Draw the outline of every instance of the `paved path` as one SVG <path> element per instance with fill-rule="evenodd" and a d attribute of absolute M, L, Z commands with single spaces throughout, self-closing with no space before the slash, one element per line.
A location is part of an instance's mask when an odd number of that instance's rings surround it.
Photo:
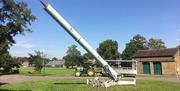
<path fill-rule="evenodd" d="M 15 75 L 3 75 L 1 76 L 0 77 L 0 85 L 7 84 L 14 84 L 30 81 L 45 80 L 56 80 L 67 79 L 71 80 L 72 79 L 80 79 L 91 78 L 89 77 L 72 77 L 74 76 L 68 77 L 61 77 L 45 76 L 31 76 Z M 160 81 L 175 82 L 180 83 L 180 77 L 142 77 L 138 76 L 137 79 L 148 80 L 156 80 Z"/>
<path fill-rule="evenodd" d="M 138 76 L 137 79 L 146 80 L 153 80 L 162 81 L 173 82 L 180 83 L 180 77 L 174 77 L 176 76 L 170 77 L 144 77 Z"/>

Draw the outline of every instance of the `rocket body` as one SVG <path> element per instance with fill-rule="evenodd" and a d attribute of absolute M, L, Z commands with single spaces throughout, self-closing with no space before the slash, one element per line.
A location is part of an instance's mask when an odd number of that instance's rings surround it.
<path fill-rule="evenodd" d="M 63 29 L 75 39 L 86 51 L 93 55 L 95 59 L 101 63 L 104 69 L 113 80 L 117 80 L 117 75 L 118 75 L 116 71 L 114 71 L 102 57 L 88 44 L 83 37 L 80 37 L 82 36 L 78 33 L 76 31 L 61 15 L 49 4 L 47 4 L 47 5 L 43 3 L 44 8 L 47 12 L 48 13 L 52 16 L 61 27 L 63 27 Z"/>

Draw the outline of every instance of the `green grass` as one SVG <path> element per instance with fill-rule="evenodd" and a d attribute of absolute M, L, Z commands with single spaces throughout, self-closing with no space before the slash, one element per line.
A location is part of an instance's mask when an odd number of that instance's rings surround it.
<path fill-rule="evenodd" d="M 45 68 L 45 74 L 42 68 L 42 70 L 41 74 L 39 73 L 35 73 L 33 69 L 35 68 L 21 68 L 19 69 L 20 73 L 18 74 L 22 75 L 35 76 L 73 76 L 75 70 L 73 69 L 59 68 Z"/>
<path fill-rule="evenodd" d="M 101 88 L 103 87 L 96 88 L 86 85 L 86 79 L 84 78 L 73 78 L 69 77 L 68 79 L 56 80 L 37 81 L 27 82 L 11 85 L 4 85 L 0 86 L 0 91 L 180 91 L 180 84 L 178 83 L 168 82 L 156 81 L 138 80 L 136 86 L 113 86 L 109 88 Z M 73 76 L 74 70 L 74 69 L 56 68 L 46 68 L 45 70 L 45 75 L 51 76 L 60 76 L 62 77 Z M 23 75 L 28 75 L 32 76 L 37 75 L 44 75 L 44 74 L 30 74 L 27 72 L 33 72 L 33 68 L 20 68 L 20 74 Z"/>
<path fill-rule="evenodd" d="M 0 90 L 3 91 L 11 91 L 15 90 L 17 91 L 21 90 L 26 91 L 180 91 L 180 84 L 176 83 L 169 82 L 153 81 L 138 80 L 136 86 L 113 86 L 109 88 L 105 89 L 107 88 L 98 87 L 100 88 L 94 87 L 93 87 L 86 85 L 86 80 L 84 79 L 68 79 L 70 80 L 65 80 L 47 81 L 37 81 L 29 82 L 13 85 L 5 85 L 0 87 Z"/>

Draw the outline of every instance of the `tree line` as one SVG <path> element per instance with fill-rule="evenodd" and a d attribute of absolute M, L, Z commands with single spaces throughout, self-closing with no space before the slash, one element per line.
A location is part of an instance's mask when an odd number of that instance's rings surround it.
<path fill-rule="evenodd" d="M 128 60 L 132 59 L 132 56 L 139 50 L 161 49 L 166 48 L 165 43 L 160 39 L 151 38 L 148 40 L 146 40 L 146 38 L 139 34 L 136 34 L 127 44 L 126 42 L 126 46 L 122 53 L 121 54 L 118 50 L 118 42 L 114 40 L 109 39 L 104 41 L 100 43 L 98 48 L 96 50 L 102 57 L 103 59 L 108 60 L 115 60 L 119 59 Z M 80 66 L 89 59 L 94 59 L 94 57 L 89 53 L 80 54 L 82 53 L 78 50 L 76 45 L 71 45 L 73 46 L 68 47 L 68 49 L 65 56 L 62 58 L 65 60 L 65 64 L 68 66 L 72 66 L 76 65 Z M 97 64 L 99 65 L 98 61 Z"/>

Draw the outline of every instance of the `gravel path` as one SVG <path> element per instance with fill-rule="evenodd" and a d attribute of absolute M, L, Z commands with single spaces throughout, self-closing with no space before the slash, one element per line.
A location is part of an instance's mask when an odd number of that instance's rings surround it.
<path fill-rule="evenodd" d="M 72 77 L 74 76 L 68 77 L 60 77 L 44 76 L 31 76 L 15 75 L 4 75 L 0 76 L 0 85 L 7 84 L 15 84 L 29 81 L 33 81 L 44 80 L 56 80 L 67 79 L 71 80 L 72 79 L 81 79 L 90 78 L 88 77 Z M 180 83 L 180 77 L 142 77 L 138 76 L 137 79 L 148 80 L 156 80 L 160 81 L 175 82 Z"/>
<path fill-rule="evenodd" d="M 74 77 L 59 77 L 45 76 L 30 76 L 16 75 L 3 75 L 1 76 L 0 77 L 0 84 L 13 84 L 25 82 L 30 81 L 46 80 L 54 80 L 69 79 L 77 79 Z"/>

